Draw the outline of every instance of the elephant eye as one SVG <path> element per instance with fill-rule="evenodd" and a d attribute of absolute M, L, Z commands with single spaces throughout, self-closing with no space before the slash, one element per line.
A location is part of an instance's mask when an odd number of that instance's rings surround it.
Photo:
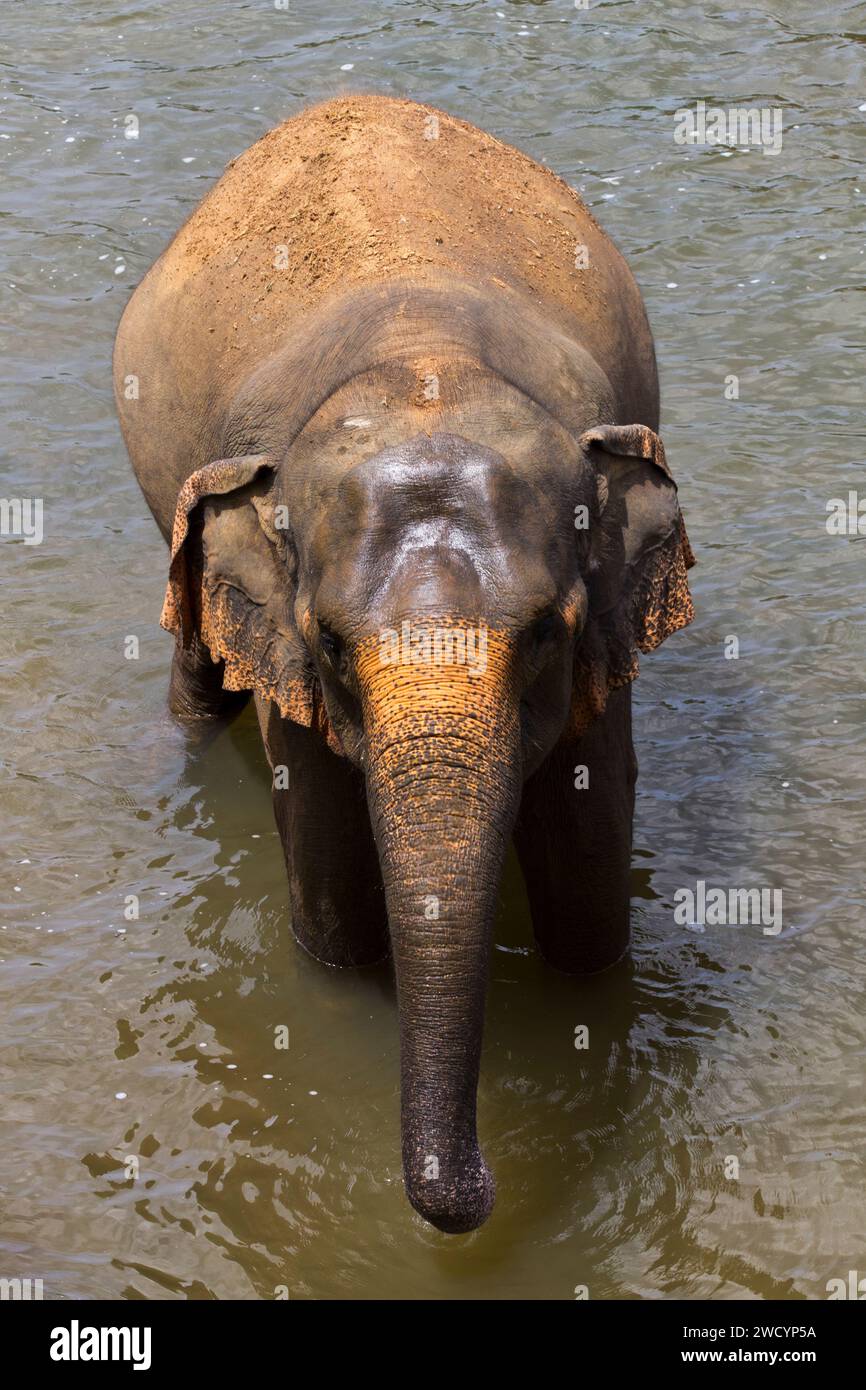
<path fill-rule="evenodd" d="M 557 614 L 551 611 L 536 619 L 532 626 L 531 632 L 533 640 L 536 645 L 542 645 L 555 633 L 557 622 Z"/>
<path fill-rule="evenodd" d="M 330 662 L 335 665 L 339 663 L 343 648 L 340 640 L 329 628 L 319 625 L 319 638 L 322 649 Z"/>

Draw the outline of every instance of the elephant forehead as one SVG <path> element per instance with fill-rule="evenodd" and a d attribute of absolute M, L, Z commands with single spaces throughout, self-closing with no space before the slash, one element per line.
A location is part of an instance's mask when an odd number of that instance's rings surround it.
<path fill-rule="evenodd" d="M 353 523 L 366 532 L 380 527 L 392 533 L 411 533 L 420 538 L 449 530 L 454 541 L 465 530 L 479 538 L 496 525 L 521 515 L 525 507 L 540 501 L 538 494 L 502 453 L 454 434 L 421 435 L 403 444 L 391 447 L 347 470 L 337 490 L 336 507 L 351 532 Z"/>
<path fill-rule="evenodd" d="M 534 570 L 545 551 L 542 518 L 546 510 L 546 500 L 496 452 L 452 435 L 438 434 L 389 449 L 349 470 L 342 480 L 333 506 L 318 529 L 316 544 L 325 592 L 352 594 L 365 601 L 386 590 L 422 607 L 446 598 L 484 604 L 483 594 L 491 586 L 504 598 L 517 572 L 526 588 L 528 567 Z"/>

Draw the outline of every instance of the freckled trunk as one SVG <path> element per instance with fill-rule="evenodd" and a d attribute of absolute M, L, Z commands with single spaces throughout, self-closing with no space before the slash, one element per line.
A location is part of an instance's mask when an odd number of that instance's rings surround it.
<path fill-rule="evenodd" d="M 517 708 L 508 691 L 508 646 L 490 641 L 485 672 L 472 675 L 466 666 L 381 666 L 372 650 L 360 666 L 369 744 L 368 797 L 385 886 L 400 1011 L 402 1142 L 404 1177 L 410 1202 L 423 1217 L 446 1232 L 464 1232 L 479 1226 L 491 1212 L 495 1188 L 476 1136 L 476 1097 L 492 929 L 504 857 L 517 808 L 520 781 Z"/>

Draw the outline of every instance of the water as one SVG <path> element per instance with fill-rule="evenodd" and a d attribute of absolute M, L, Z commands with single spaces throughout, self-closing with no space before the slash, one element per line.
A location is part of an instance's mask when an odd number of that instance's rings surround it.
<path fill-rule="evenodd" d="M 863 955 L 863 543 L 826 532 L 826 501 L 863 485 L 864 81 L 863 6 L 837 4 L 830 19 L 802 0 L 729 9 L 647 3 L 429 3 L 371 0 L 360 10 L 293 0 L 288 15 L 265 4 L 69 0 L 4 6 L 0 244 L 4 330 L 2 495 L 45 498 L 44 544 L 3 539 L 2 1087 L 0 1275 L 43 1277 L 49 1298 L 269 1298 L 283 1285 L 293 1298 L 571 1298 L 580 1284 L 595 1298 L 824 1298 L 827 1279 L 866 1270 Z M 510 866 L 497 931 L 480 1095 L 480 1127 L 500 1191 L 490 1224 L 469 1237 L 443 1237 L 414 1216 L 401 1193 L 395 1002 L 387 970 L 337 975 L 306 959 L 287 934 L 285 875 L 270 808 L 268 775 L 251 713 L 207 748 L 186 741 L 164 709 L 171 639 L 158 629 L 166 556 L 125 458 L 111 405 L 109 362 L 114 327 L 132 287 L 229 159 L 305 102 L 356 89 L 415 95 L 477 122 L 558 170 L 581 191 L 628 257 L 645 294 L 661 360 L 663 432 L 699 564 L 692 576 L 699 619 L 648 659 L 636 688 L 636 735 L 641 765 L 633 879 L 633 961 L 584 984 L 553 975 L 531 951 L 520 879 Z M 703 97 L 718 104 L 781 104 L 785 131 L 781 154 L 684 148 L 673 143 L 674 111 Z M 782 888 L 785 929 L 775 938 L 753 925 L 690 930 L 674 922 L 674 893 L 697 883 Z M 590 1051 L 573 1048 L 577 1025 L 590 1026 Z M 273 1047 L 279 1024 L 290 1028 L 289 1051 Z M 128 114 L 140 120 L 139 140 L 123 138 Z M 724 399 L 728 375 L 739 376 L 739 400 Z"/>

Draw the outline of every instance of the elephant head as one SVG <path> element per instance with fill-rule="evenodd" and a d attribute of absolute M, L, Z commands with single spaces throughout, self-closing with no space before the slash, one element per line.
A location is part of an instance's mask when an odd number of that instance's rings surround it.
<path fill-rule="evenodd" d="M 363 769 L 387 902 L 400 1012 L 403 1164 L 408 1196 L 421 1215 L 445 1232 L 471 1231 L 491 1213 L 495 1188 L 476 1135 L 476 1099 L 489 952 L 502 866 L 524 782 L 568 730 L 576 738 L 604 708 L 608 692 L 636 675 L 638 651 L 649 651 L 693 616 L 685 572 L 692 560 L 661 441 L 647 426 L 602 424 L 577 437 L 551 421 L 523 458 L 447 431 L 421 435 L 346 467 L 314 505 L 293 488 L 284 465 L 267 456 L 232 458 L 205 466 L 188 480 L 179 499 L 163 623 L 186 641 L 198 630 L 214 658 L 224 660 L 226 688 L 255 690 L 291 719 L 316 727 L 334 748 Z"/>

